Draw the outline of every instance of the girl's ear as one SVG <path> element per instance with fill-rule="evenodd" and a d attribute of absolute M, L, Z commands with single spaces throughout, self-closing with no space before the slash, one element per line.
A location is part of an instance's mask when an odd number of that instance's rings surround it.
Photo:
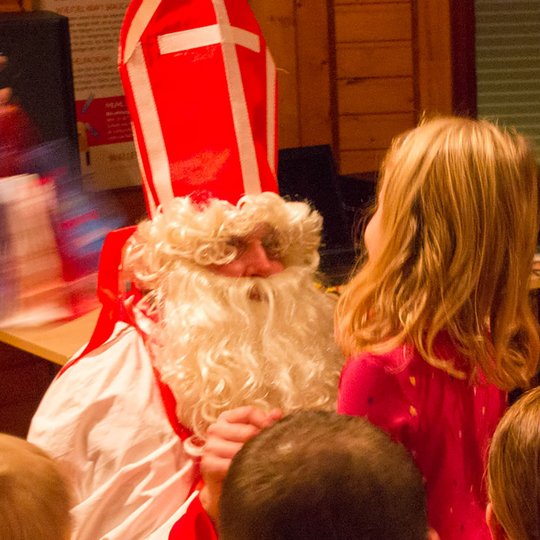
<path fill-rule="evenodd" d="M 492 540 L 508 540 L 503 528 L 500 524 L 496 517 L 492 507 L 492 503 L 488 503 L 486 510 L 486 521 L 491 534 Z"/>
<path fill-rule="evenodd" d="M 437 532 L 433 528 L 429 528 L 427 533 L 426 538 L 428 540 L 440 540 L 440 537 Z"/>

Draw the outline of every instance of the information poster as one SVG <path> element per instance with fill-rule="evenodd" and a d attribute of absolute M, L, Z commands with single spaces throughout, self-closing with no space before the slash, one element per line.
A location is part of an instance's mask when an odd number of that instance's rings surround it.
<path fill-rule="evenodd" d="M 119 35 L 121 25 L 129 0 L 34 0 L 34 8 L 52 11 L 68 17 L 70 30 L 79 145 L 82 170 L 87 188 L 98 190 L 118 188 L 140 184 L 140 174 L 130 124 L 130 119 L 124 97 L 117 66 Z"/>

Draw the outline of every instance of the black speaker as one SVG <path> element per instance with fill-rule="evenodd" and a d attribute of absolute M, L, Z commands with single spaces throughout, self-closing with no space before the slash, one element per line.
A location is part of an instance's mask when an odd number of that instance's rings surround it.
<path fill-rule="evenodd" d="M 68 22 L 68 18 L 45 10 L 19 13 L 0 13 L 0 52 L 7 61 L 7 65 L 0 73 L 0 87 L 11 87 L 14 102 L 21 106 L 37 128 L 42 142 L 65 139 L 74 152 L 78 151 L 76 119 Z"/>

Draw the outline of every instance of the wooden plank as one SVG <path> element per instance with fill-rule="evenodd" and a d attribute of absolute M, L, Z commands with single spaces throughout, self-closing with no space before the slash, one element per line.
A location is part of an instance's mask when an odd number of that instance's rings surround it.
<path fill-rule="evenodd" d="M 364 115 L 346 115 L 340 117 L 339 132 L 340 137 L 339 141 L 341 150 L 378 150 L 389 147 L 393 138 L 397 135 L 409 129 L 413 128 L 416 124 L 415 114 L 411 112 L 402 114 Z"/>
<path fill-rule="evenodd" d="M 450 0 L 439 0 L 435 2 L 431 0 L 416 0 L 415 22 L 417 39 L 417 77 L 418 91 L 417 102 L 419 111 L 442 114 L 451 114 L 453 110 L 452 87 L 452 62 L 451 35 Z"/>
<path fill-rule="evenodd" d="M 382 149 L 380 150 L 364 150 L 344 151 L 340 152 L 340 174 L 354 174 L 377 171 L 387 150 Z"/>
<path fill-rule="evenodd" d="M 400 112 L 410 112 L 414 110 L 414 94 L 413 81 L 411 77 L 401 78 L 359 79 L 344 79 L 338 81 L 338 100 L 339 114 L 393 113 Z"/>
<path fill-rule="evenodd" d="M 289 147 L 295 147 L 300 145 L 300 118 L 297 69 L 296 24 L 294 0 L 273 0 L 269 2 L 265 0 L 251 0 L 250 4 L 264 35 L 277 67 L 278 87 L 278 140 L 280 148 Z"/>
<path fill-rule="evenodd" d="M 352 43 L 342 43 L 336 45 L 337 78 L 411 76 L 413 75 L 413 54 L 411 41 L 392 41 L 390 42 Z"/>
<path fill-rule="evenodd" d="M 309 2 L 298 2 L 296 12 L 298 79 L 299 111 L 300 124 L 299 129 L 300 146 L 308 146 L 326 144 L 334 145 L 332 125 L 331 110 L 330 51 L 328 8 L 328 0 L 309 0 Z"/>
<path fill-rule="evenodd" d="M 0 0 L 0 12 L 10 12 L 31 11 L 32 9 L 32 0 Z"/>
<path fill-rule="evenodd" d="M 410 40 L 412 35 L 411 16 L 411 6 L 407 3 L 383 4 L 336 5 L 335 10 L 335 23 L 336 43 L 351 42 L 405 40 Z"/>
<path fill-rule="evenodd" d="M 394 4 L 405 3 L 410 4 L 412 0 L 334 0 L 334 6 L 343 5 L 355 5 L 376 4 Z"/>

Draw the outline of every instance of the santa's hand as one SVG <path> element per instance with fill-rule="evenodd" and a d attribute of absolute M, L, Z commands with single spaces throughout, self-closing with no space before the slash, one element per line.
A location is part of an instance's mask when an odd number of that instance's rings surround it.
<path fill-rule="evenodd" d="M 208 429 L 206 442 L 200 465 L 201 474 L 205 484 L 200 493 L 200 501 L 206 511 L 215 522 L 218 517 L 218 503 L 221 492 L 222 485 L 232 460 L 244 443 L 256 435 L 263 429 L 270 426 L 283 415 L 279 409 L 268 412 L 253 406 L 245 406 L 223 412 L 214 423 Z"/>

